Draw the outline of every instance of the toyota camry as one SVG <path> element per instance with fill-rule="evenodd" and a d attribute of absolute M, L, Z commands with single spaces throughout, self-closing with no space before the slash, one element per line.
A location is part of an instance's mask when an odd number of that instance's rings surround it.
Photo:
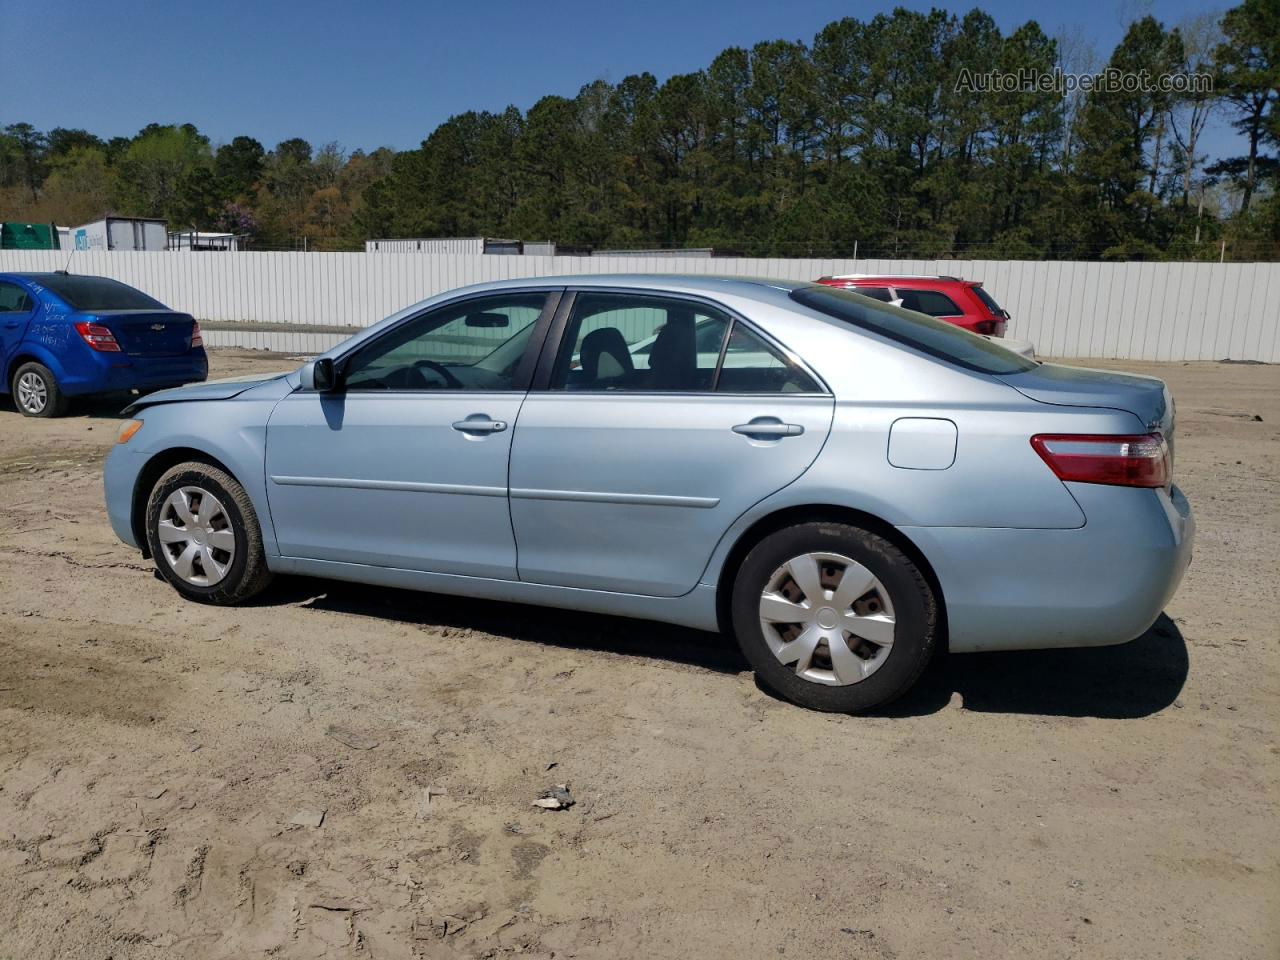
<path fill-rule="evenodd" d="M 1157 379 L 1036 362 L 948 323 L 831 286 L 763 279 L 617 275 L 494 282 L 441 294 L 379 322 L 290 374 L 169 389 L 134 402 L 104 469 L 108 512 L 118 537 L 141 550 L 180 594 L 193 601 L 231 605 L 254 596 L 279 574 L 297 574 L 642 618 L 731 633 L 763 683 L 798 704 L 822 710 L 858 712 L 884 704 L 912 686 L 938 648 L 960 652 L 1121 644 L 1146 632 L 1170 598 L 1190 559 L 1195 526 L 1187 501 L 1172 481 L 1175 407 Z"/>

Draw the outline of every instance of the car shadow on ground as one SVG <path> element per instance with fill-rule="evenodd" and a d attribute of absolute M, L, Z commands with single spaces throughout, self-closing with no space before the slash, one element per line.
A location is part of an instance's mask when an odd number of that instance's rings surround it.
<path fill-rule="evenodd" d="M 911 692 L 872 715 L 884 717 L 923 716 L 941 711 L 959 692 L 965 709 L 980 712 L 1128 719 L 1151 715 L 1173 704 L 1186 680 L 1189 662 L 1186 643 L 1177 625 L 1164 614 L 1142 637 L 1120 646 L 937 656 Z M 265 605 L 292 603 L 306 607 L 429 627 L 464 628 L 544 645 L 674 661 L 730 675 L 750 670 L 733 640 L 720 635 L 652 622 L 511 603 L 485 601 L 291 576 L 280 580 L 256 602 Z"/>
<path fill-rule="evenodd" d="M 735 674 L 750 670 L 735 643 L 720 635 L 676 626 L 605 615 L 504 602 L 481 600 L 291 576 L 277 581 L 272 588 L 251 603 L 266 605 L 294 603 L 309 609 L 325 610 L 421 626 L 475 630 L 507 638 L 572 649 L 591 650 L 689 664 L 722 673 Z"/>
<path fill-rule="evenodd" d="M 882 716 L 919 716 L 940 711 L 958 692 L 966 710 L 981 712 L 1130 719 L 1151 715 L 1170 706 L 1180 694 L 1189 672 L 1187 644 L 1176 623 L 1163 613 L 1154 625 L 1136 640 L 1118 646 L 943 655 L 935 660 L 911 691 L 876 714 Z"/>

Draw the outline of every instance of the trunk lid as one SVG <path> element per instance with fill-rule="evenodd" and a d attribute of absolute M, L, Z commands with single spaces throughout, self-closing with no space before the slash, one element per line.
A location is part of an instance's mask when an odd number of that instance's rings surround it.
<path fill-rule="evenodd" d="M 1134 413 L 1149 430 L 1161 433 L 1173 451 L 1174 405 L 1164 382 L 1156 378 L 1113 371 L 1073 367 L 1059 364 L 1043 363 L 1031 370 L 1000 376 L 1001 380 L 1031 399 L 1048 404 L 1118 409 Z"/>
<path fill-rule="evenodd" d="M 125 355 L 144 357 L 162 357 L 179 356 L 188 353 L 195 321 L 191 315 L 173 311 L 155 310 L 140 311 L 130 310 L 95 311 L 91 320 L 110 328 Z"/>

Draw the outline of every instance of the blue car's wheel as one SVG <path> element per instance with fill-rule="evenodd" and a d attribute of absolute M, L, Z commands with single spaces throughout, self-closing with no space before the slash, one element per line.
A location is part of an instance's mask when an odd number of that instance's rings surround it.
<path fill-rule="evenodd" d="M 148 503 L 146 525 L 149 546 L 159 572 L 179 592 L 190 599 L 213 604 L 234 604 L 248 599 L 266 588 L 272 577 L 265 562 L 260 529 L 253 504 L 241 485 L 225 471 L 204 463 L 188 462 L 176 465 L 161 476 L 153 488 Z"/>
<path fill-rule="evenodd" d="M 46 418 L 60 416 L 67 410 L 67 399 L 59 387 L 53 373 L 45 366 L 37 362 L 26 362 L 15 371 L 11 387 L 13 399 L 19 411 L 25 416 Z"/>
<path fill-rule="evenodd" d="M 735 578 L 732 602 L 733 627 L 740 646 L 762 682 L 794 702 L 813 709 L 837 712 L 865 711 L 890 702 L 914 684 L 934 651 L 938 619 L 934 594 L 915 563 L 893 544 L 868 530 L 840 523 L 804 523 L 773 533 L 749 552 Z"/>

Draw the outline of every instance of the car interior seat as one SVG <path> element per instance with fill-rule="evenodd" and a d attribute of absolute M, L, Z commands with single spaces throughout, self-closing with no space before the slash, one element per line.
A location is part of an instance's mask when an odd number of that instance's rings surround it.
<path fill-rule="evenodd" d="M 697 388 L 697 360 L 695 323 L 691 313 L 680 311 L 669 311 L 667 321 L 655 339 L 649 361 L 649 388 L 657 390 L 688 390 Z"/>
<path fill-rule="evenodd" d="M 620 330 L 614 327 L 604 327 L 591 332 L 583 339 L 580 351 L 580 379 L 584 387 L 592 387 L 627 384 L 633 377 L 634 364 L 625 339 Z"/>

